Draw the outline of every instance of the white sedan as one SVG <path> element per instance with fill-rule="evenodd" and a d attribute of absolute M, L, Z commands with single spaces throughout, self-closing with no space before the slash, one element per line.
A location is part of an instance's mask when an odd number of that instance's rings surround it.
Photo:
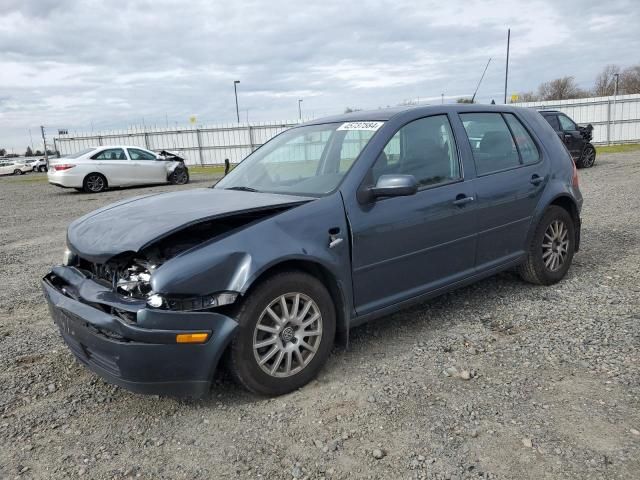
<path fill-rule="evenodd" d="M 31 167 L 22 162 L 18 161 L 4 160 L 0 160 L 0 175 L 12 174 L 15 175 L 21 175 L 31 170 Z"/>
<path fill-rule="evenodd" d="M 110 187 L 118 187 L 161 183 L 186 184 L 189 180 L 189 173 L 183 159 L 176 155 L 165 151 L 158 154 L 144 148 L 132 146 L 101 146 L 91 148 L 57 159 L 49 160 L 48 180 L 50 184 L 65 188 L 72 188 L 90 193 L 100 192 Z"/>

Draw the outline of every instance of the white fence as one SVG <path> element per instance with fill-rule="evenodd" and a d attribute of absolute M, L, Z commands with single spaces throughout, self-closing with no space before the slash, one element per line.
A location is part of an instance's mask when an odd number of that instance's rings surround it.
<path fill-rule="evenodd" d="M 190 165 L 222 164 L 226 158 L 236 164 L 257 148 L 279 133 L 297 124 L 297 122 L 272 122 L 265 123 L 221 125 L 193 128 L 132 128 L 124 130 L 106 132 L 63 135 L 54 138 L 55 147 L 63 156 L 90 147 L 100 145 L 129 145 L 143 147 L 154 151 L 167 150 L 179 152 Z"/>
<path fill-rule="evenodd" d="M 593 143 L 601 144 L 614 143 L 631 143 L 640 142 L 640 94 L 620 95 L 616 97 L 598 97 L 564 100 L 518 103 L 512 104 L 517 106 L 532 107 L 538 109 L 554 109 L 564 112 L 579 124 L 592 124 L 594 128 L 593 135 Z"/>

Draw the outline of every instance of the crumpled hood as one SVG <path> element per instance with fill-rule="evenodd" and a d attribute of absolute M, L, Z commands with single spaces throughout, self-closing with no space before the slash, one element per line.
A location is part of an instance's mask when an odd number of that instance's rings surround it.
<path fill-rule="evenodd" d="M 69 248 L 86 260 L 97 263 L 103 263 L 118 254 L 130 251 L 137 252 L 157 240 L 191 225 L 219 217 L 271 208 L 304 203 L 314 199 L 307 197 L 206 188 L 137 197 L 112 204 L 90 213 L 72 222 L 68 228 L 67 239 Z"/>

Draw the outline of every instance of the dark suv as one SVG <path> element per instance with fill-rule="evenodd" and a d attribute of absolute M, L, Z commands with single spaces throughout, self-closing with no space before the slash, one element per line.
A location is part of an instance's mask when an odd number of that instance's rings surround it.
<path fill-rule="evenodd" d="M 560 138 L 565 144 L 578 168 L 589 168 L 594 165 L 596 158 L 596 151 L 594 147 L 591 143 L 593 127 L 590 123 L 587 127 L 580 126 L 564 113 L 554 110 L 539 111 L 541 115 L 546 119 L 556 132 Z"/>
<path fill-rule="evenodd" d="M 198 395 L 207 392 L 222 354 L 236 379 L 249 390 L 268 395 L 282 394 L 303 386 L 315 376 L 330 355 L 335 334 L 515 266 L 525 281 L 548 286 L 563 279 L 579 246 L 581 197 L 574 163 L 551 127 L 537 111 L 513 107 L 445 105 L 360 112 L 315 120 L 282 133 L 251 154 L 215 186 L 127 199 L 83 216 L 69 225 L 65 260 L 42 280 L 52 316 L 72 352 L 87 366 L 109 381 L 136 391 Z"/>

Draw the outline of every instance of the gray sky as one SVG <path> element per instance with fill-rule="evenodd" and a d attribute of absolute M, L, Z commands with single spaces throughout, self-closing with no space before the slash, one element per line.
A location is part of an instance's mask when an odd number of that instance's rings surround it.
<path fill-rule="evenodd" d="M 395 105 L 410 98 L 438 103 L 442 92 L 449 100 L 472 93 L 488 58 L 494 57 L 479 93 L 479 101 L 502 100 L 507 27 L 512 29 L 509 93 L 535 89 L 540 82 L 563 75 L 574 75 L 582 88 L 590 88 L 597 73 L 609 62 L 626 66 L 640 62 L 640 9 L 636 0 L 421 1 L 409 0 L 347 2 L 328 0 L 320 2 L 283 1 L 157 0 L 0 0 L 0 146 L 22 153 L 29 144 L 29 128 L 39 149 L 39 125 L 84 131 L 142 125 L 188 124 L 189 115 L 196 115 L 200 124 L 235 122 L 233 79 L 241 80 L 238 91 L 242 120 L 259 121 L 297 119 L 297 99 L 303 98 L 303 114 L 316 117 L 342 112 L 347 106 L 367 109 Z"/>

